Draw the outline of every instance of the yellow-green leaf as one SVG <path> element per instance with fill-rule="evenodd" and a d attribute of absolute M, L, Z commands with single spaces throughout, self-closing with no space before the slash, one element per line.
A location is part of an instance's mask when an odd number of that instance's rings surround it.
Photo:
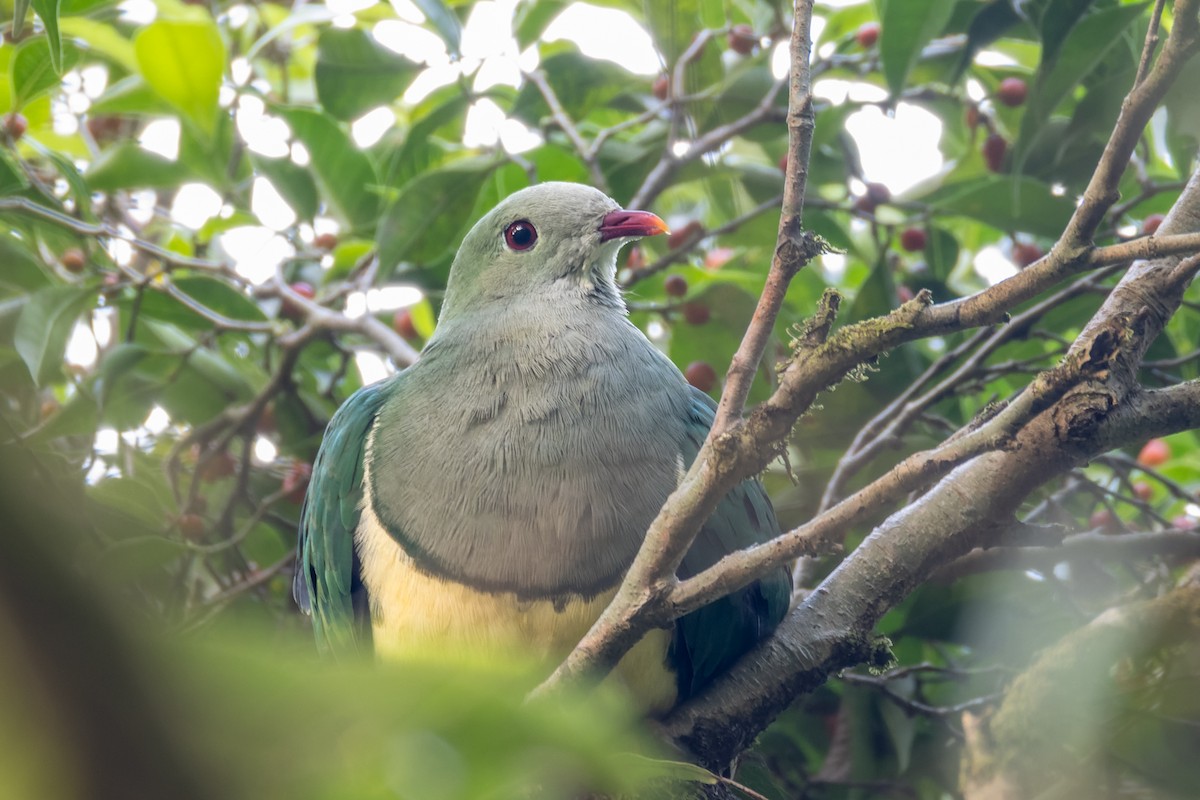
<path fill-rule="evenodd" d="M 206 134 L 213 134 L 218 110 L 218 96 L 226 55 L 224 44 L 213 19 L 191 19 L 187 20 L 158 20 L 139 32 L 133 44 L 141 75 L 155 92 L 193 122 Z"/>

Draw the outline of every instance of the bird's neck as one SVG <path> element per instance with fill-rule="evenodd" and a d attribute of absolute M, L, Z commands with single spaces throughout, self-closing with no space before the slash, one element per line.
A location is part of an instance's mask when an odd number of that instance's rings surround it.
<path fill-rule="evenodd" d="M 442 350 L 473 351 L 483 354 L 522 348 L 541 349 L 561 336 L 598 330 L 616 324 L 628 326 L 627 309 L 615 286 L 609 283 L 565 286 L 558 284 L 547 286 L 544 290 L 523 293 L 519 296 L 476 298 L 472 303 L 456 307 L 446 304 L 433 336 L 427 345 L 423 358 Z"/>

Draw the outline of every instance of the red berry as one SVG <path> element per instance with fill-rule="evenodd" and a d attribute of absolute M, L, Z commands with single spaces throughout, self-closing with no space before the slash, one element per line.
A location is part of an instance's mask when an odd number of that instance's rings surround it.
<path fill-rule="evenodd" d="M 924 230 L 919 228 L 911 227 L 906 229 L 901 233 L 900 242 L 903 249 L 908 252 L 919 252 L 925 249 L 927 241 L 927 236 Z"/>
<path fill-rule="evenodd" d="M 992 133 L 985 140 L 982 146 L 982 154 L 989 170 L 993 172 L 1000 172 L 1003 168 L 1005 158 L 1007 150 L 1007 142 L 1001 134 Z"/>
<path fill-rule="evenodd" d="M 906 285 L 901 284 L 896 287 L 897 297 L 901 303 L 907 303 L 915 298 L 915 294 L 911 288 Z"/>
<path fill-rule="evenodd" d="M 692 302 L 683 305 L 681 309 L 685 320 L 689 323 L 697 326 L 706 324 L 710 320 L 711 312 L 708 306 L 702 303 Z"/>
<path fill-rule="evenodd" d="M 1164 220 L 1164 214 L 1153 214 L 1146 217 L 1142 225 L 1142 234 L 1147 236 L 1154 235 Z"/>
<path fill-rule="evenodd" d="M 405 339 L 411 341 L 419 339 L 420 335 L 416 328 L 411 310 L 407 308 L 396 310 L 393 320 L 393 329 Z"/>
<path fill-rule="evenodd" d="M 691 385 L 704 392 L 710 392 L 717 384 L 717 374 L 714 368 L 706 362 L 698 361 L 689 364 L 684 372 L 685 378 Z"/>
<path fill-rule="evenodd" d="M 856 198 L 852 207 L 861 213 L 869 215 L 875 212 L 877 205 L 868 195 L 863 195 Z"/>
<path fill-rule="evenodd" d="M 670 81 L 666 75 L 660 75 L 654 81 L 652 85 L 652 92 L 655 97 L 660 100 L 666 100 L 669 95 L 670 85 Z"/>
<path fill-rule="evenodd" d="M 1197 528 L 1200 524 L 1197 519 L 1186 514 L 1176 515 L 1172 520 L 1172 525 L 1175 529 L 1182 530 L 1191 530 Z"/>
<path fill-rule="evenodd" d="M 1133 484 L 1132 489 L 1134 496 L 1141 501 L 1149 501 L 1153 495 L 1153 488 L 1149 483 L 1143 482 L 1137 482 Z"/>
<path fill-rule="evenodd" d="M 201 478 L 206 481 L 211 482 L 230 476 L 236 472 L 237 463 L 233 456 L 224 450 L 211 456 L 201 467 Z"/>
<path fill-rule="evenodd" d="M 1011 253 L 1013 262 L 1020 268 L 1024 268 L 1037 261 L 1043 256 L 1043 252 L 1039 246 L 1033 243 L 1027 242 L 1018 242 L 1013 245 Z"/>
<path fill-rule="evenodd" d="M 728 42 L 730 49 L 739 54 L 744 55 L 750 54 L 759 43 L 759 38 L 750 25 L 744 24 L 733 25 L 728 34 Z"/>
<path fill-rule="evenodd" d="M 888 187 L 882 183 L 868 182 L 866 185 L 866 195 L 876 206 L 890 202 L 891 196 L 890 191 Z"/>
<path fill-rule="evenodd" d="M 290 319 L 297 320 L 304 316 L 304 309 L 298 304 L 285 297 L 282 306 L 282 312 L 284 316 Z M 311 300 L 315 298 L 315 290 L 313 286 L 306 282 L 297 282 L 290 285 L 290 289 L 296 294 L 306 299 Z"/>
<path fill-rule="evenodd" d="M 104 143 L 118 137 L 121 132 L 124 123 L 121 117 L 110 115 L 102 115 L 88 118 L 86 125 L 90 134 L 97 143 Z"/>
<path fill-rule="evenodd" d="M 10 139 L 15 142 L 23 136 L 29 126 L 26 118 L 22 114 L 14 112 L 6 116 L 4 122 L 4 130 Z"/>
<path fill-rule="evenodd" d="M 672 274 L 667 277 L 664 282 L 664 289 L 667 295 L 674 297 L 682 297 L 686 295 L 688 290 L 688 284 L 686 279 L 682 276 L 676 274 Z"/>
<path fill-rule="evenodd" d="M 1152 467 L 1160 466 L 1168 461 L 1171 456 L 1171 449 L 1167 442 L 1159 438 L 1155 438 L 1148 441 L 1140 451 L 1137 457 L 1137 462 L 1143 466 Z"/>
<path fill-rule="evenodd" d="M 855 33 L 855 38 L 860 47 L 865 49 L 874 46 L 879 38 L 881 30 L 880 24 L 876 22 L 867 22 L 860 26 Z"/>
<path fill-rule="evenodd" d="M 311 478 L 312 465 L 306 462 L 296 461 L 285 475 L 282 481 L 282 488 L 285 493 L 285 497 L 290 503 L 298 504 L 302 503 Z"/>
<path fill-rule="evenodd" d="M 967 106 L 965 113 L 965 122 L 969 129 L 974 130 L 978 125 L 980 121 L 980 113 L 978 107 L 973 104 Z"/>
<path fill-rule="evenodd" d="M 1114 521 L 1114 517 L 1111 511 L 1107 509 L 1099 509 L 1092 513 L 1089 519 L 1089 524 L 1091 528 L 1108 528 Z"/>
<path fill-rule="evenodd" d="M 329 251 L 334 249 L 338 243 L 338 238 L 337 234 L 330 232 L 326 232 L 317 235 L 314 239 L 313 245 L 319 249 Z"/>
<path fill-rule="evenodd" d="M 1001 81 L 996 94 L 998 100 L 1005 105 L 1012 107 L 1020 106 L 1025 102 L 1028 92 L 1028 87 L 1026 81 L 1017 77 L 1008 77 Z"/>
<path fill-rule="evenodd" d="M 78 248 L 69 248 L 63 252 L 60 258 L 61 263 L 65 270 L 76 275 L 84 271 L 87 262 L 86 257 L 82 250 Z"/>
<path fill-rule="evenodd" d="M 206 526 L 204 520 L 200 515 L 193 513 L 186 513 L 180 516 L 177 523 L 180 531 L 185 538 L 191 541 L 199 541 L 203 539 L 206 531 Z"/>
<path fill-rule="evenodd" d="M 691 220 L 681 228 L 670 233 L 667 239 L 667 245 L 669 249 L 673 250 L 681 248 L 692 243 L 702 237 L 704 230 L 703 226 L 698 220 Z"/>

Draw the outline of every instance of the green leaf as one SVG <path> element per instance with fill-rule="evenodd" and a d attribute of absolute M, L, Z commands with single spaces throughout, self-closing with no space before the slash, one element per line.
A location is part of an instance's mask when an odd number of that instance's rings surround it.
<path fill-rule="evenodd" d="M 448 52 L 453 56 L 459 55 L 461 50 L 461 39 L 462 33 L 461 24 L 452 9 L 441 0 L 413 0 L 414 4 L 418 7 L 437 31 L 447 46 Z"/>
<path fill-rule="evenodd" d="M 137 72 L 137 60 L 132 43 L 113 26 L 85 17 L 65 17 L 59 21 L 63 34 L 83 42 L 89 52 L 100 54 L 110 59 L 128 72 Z"/>
<path fill-rule="evenodd" d="M 1040 20 L 1040 30 L 1042 45 L 1041 61 L 1048 65 L 1055 62 L 1060 48 L 1071 30 L 1087 10 L 1094 4 L 1095 0 L 1050 0 Z"/>
<path fill-rule="evenodd" d="M 53 377 L 61 367 L 67 342 L 78 318 L 94 302 L 95 290 L 90 288 L 54 286 L 42 289 L 32 295 L 27 305 L 23 308 L 16 327 L 14 345 L 36 383 L 42 386 Z"/>
<path fill-rule="evenodd" d="M 644 6 L 646 25 L 657 48 L 663 55 L 668 66 L 673 66 L 691 42 L 694 35 L 701 25 L 700 0 L 672 0 L 672 2 L 646 2 Z"/>
<path fill-rule="evenodd" d="M 319 210 L 319 198 L 316 184 L 311 174 L 305 169 L 297 165 L 288 158 L 271 158 L 253 153 L 250 157 L 255 170 L 266 177 L 301 220 L 311 220 Z"/>
<path fill-rule="evenodd" d="M 130 75 L 108 87 L 105 91 L 90 107 L 89 114 L 93 116 L 113 114 L 168 115 L 172 113 L 172 107 L 152 89 L 140 75 Z"/>
<path fill-rule="evenodd" d="M 218 110 L 218 95 L 226 58 L 226 50 L 215 21 L 206 15 L 202 17 L 190 17 L 185 20 L 158 19 L 138 33 L 134 41 L 134 48 L 141 75 L 157 94 L 181 112 L 209 136 L 214 132 Z"/>
<path fill-rule="evenodd" d="M 173 278 L 174 287 L 201 306 L 233 320 L 251 322 L 259 322 L 267 320 L 259 306 L 248 297 L 226 282 L 202 274 Z M 184 328 L 199 330 L 210 330 L 213 324 L 207 317 L 167 295 L 157 292 L 147 292 L 142 298 L 140 312 L 149 318 L 169 322 Z"/>
<path fill-rule="evenodd" d="M 61 81 L 60 70 L 54 67 L 51 57 L 51 46 L 48 39 L 38 37 L 25 42 L 18 48 L 11 65 L 11 76 L 13 88 L 14 110 L 18 110 L 31 100 L 59 86 Z M 73 47 L 68 47 L 60 57 L 62 68 L 71 68 L 79 59 L 79 52 Z"/>
<path fill-rule="evenodd" d="M 13 194 L 24 190 L 30 185 L 24 170 L 19 163 L 15 161 L 12 154 L 5 148 L 0 148 L 0 196 Z"/>
<path fill-rule="evenodd" d="M 916 63 L 925 45 L 935 37 L 941 34 L 955 7 L 955 0 L 887 0 L 882 2 L 880 52 L 883 72 L 892 95 L 897 97 L 903 89 L 909 72 Z"/>
<path fill-rule="evenodd" d="M 93 191 L 111 192 L 120 189 L 143 188 L 172 188 L 195 175 L 182 161 L 168 159 L 145 149 L 134 141 L 121 141 L 102 151 L 88 167 L 84 176 Z"/>
<path fill-rule="evenodd" d="M 12 30 L 14 38 L 20 37 L 24 29 L 24 21 L 30 5 L 30 0 L 15 0 L 14 7 L 14 16 L 12 24 Z"/>
<path fill-rule="evenodd" d="M 303 108 L 283 108 L 278 111 L 291 126 L 293 134 L 303 143 L 310 155 L 312 173 L 330 211 L 355 230 L 367 230 L 375 224 L 379 211 L 379 197 L 370 190 L 379 184 L 373 165 L 334 120 L 318 112 Z"/>
<path fill-rule="evenodd" d="M 63 51 L 61 35 L 58 22 L 59 12 L 59 0 L 31 0 L 32 6 L 43 22 L 49 44 L 49 55 L 53 69 L 57 74 L 61 75 L 63 71 Z"/>
<path fill-rule="evenodd" d="M 327 27 L 322 30 L 319 37 L 315 78 L 318 99 L 327 111 L 337 119 L 350 120 L 375 107 L 393 102 L 406 88 L 419 69 L 418 65 L 382 46 L 367 32 L 357 28 L 346 29 Z"/>
<path fill-rule="evenodd" d="M 495 165 L 491 160 L 469 159 L 423 174 L 408 183 L 380 221 L 377 237 L 382 271 L 385 275 L 404 260 L 428 263 L 456 248 L 467 224 L 480 189 Z"/>
<path fill-rule="evenodd" d="M 1049 186 L 1026 176 L 1014 180 L 993 176 L 943 186 L 926 198 L 933 207 L 949 214 L 971 217 L 1003 231 L 1017 230 L 1054 239 L 1062 232 L 1074 209 L 1073 201 L 1064 196 L 1053 196 Z"/>
<path fill-rule="evenodd" d="M 584 56 L 576 50 L 571 49 L 545 57 L 540 67 L 561 103 L 567 116 L 575 120 L 581 120 L 592 110 L 609 104 L 614 98 L 627 91 L 630 77 L 625 70 L 611 63 L 599 62 Z M 535 127 L 543 117 L 549 116 L 550 110 L 536 86 L 526 80 L 513 105 L 511 114 Z"/>
<path fill-rule="evenodd" d="M 1023 115 L 1017 149 L 1017 163 L 1021 163 L 1023 158 L 1043 129 L 1046 120 L 1055 109 L 1102 61 L 1106 53 L 1123 38 L 1127 30 L 1142 13 L 1147 3 L 1125 5 L 1098 12 L 1084 18 L 1069 31 L 1055 62 L 1049 63 L 1043 61 Z"/>
<path fill-rule="evenodd" d="M 538 40 L 551 21 L 568 5 L 567 0 L 541 0 L 518 4 L 514 15 L 513 30 L 519 49 L 523 50 Z"/>

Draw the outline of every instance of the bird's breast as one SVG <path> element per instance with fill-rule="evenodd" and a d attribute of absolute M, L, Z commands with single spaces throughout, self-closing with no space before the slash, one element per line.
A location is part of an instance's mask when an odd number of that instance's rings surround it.
<path fill-rule="evenodd" d="M 381 412 L 367 451 L 374 478 L 366 484 L 381 525 L 423 571 L 487 592 L 512 594 L 522 600 L 565 601 L 572 598 L 592 599 L 615 586 L 635 555 L 651 520 L 680 479 L 679 447 L 688 399 L 687 388 L 678 372 L 628 323 L 614 332 L 561 330 L 550 336 L 526 336 L 517 344 L 464 348 L 446 369 L 421 361 L 410 370 L 395 401 Z"/>

